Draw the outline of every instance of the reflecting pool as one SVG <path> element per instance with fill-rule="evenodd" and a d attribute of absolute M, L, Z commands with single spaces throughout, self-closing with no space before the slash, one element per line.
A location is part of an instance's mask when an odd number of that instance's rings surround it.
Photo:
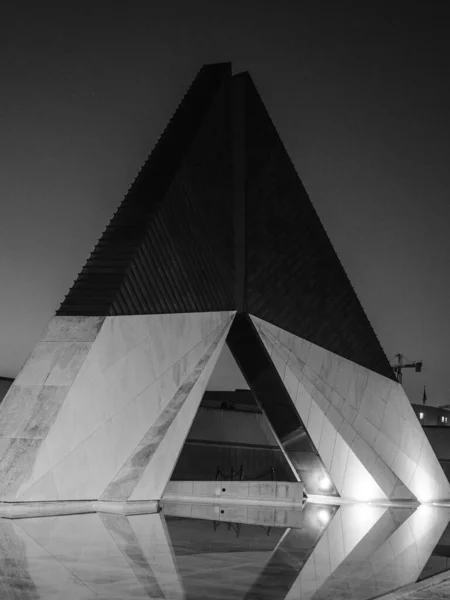
<path fill-rule="evenodd" d="M 238 507 L 166 503 L 160 513 L 129 516 L 99 513 L 19 519 L 0 519 L 0 599 L 97 599 L 158 598 L 170 600 L 281 599 L 293 600 L 326 599 L 367 600 L 449 568 L 450 545 L 449 510 L 423 505 L 415 509 L 358 504 L 335 506 L 307 503 L 302 510 L 292 511 L 280 508 Z"/>

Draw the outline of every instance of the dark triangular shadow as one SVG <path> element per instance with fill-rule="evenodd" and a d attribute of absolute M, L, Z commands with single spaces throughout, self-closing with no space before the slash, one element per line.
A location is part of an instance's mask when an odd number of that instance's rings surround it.
<path fill-rule="evenodd" d="M 277 371 L 248 315 L 237 313 L 227 337 L 227 343 L 217 364 L 218 370 L 222 372 L 218 385 L 207 388 L 172 475 L 172 481 L 250 480 L 267 481 L 302 481 L 308 494 L 338 495 Z"/>
<path fill-rule="evenodd" d="M 316 450 L 270 357 L 267 352 L 248 315 L 243 313 L 236 315 L 227 338 L 227 344 L 248 384 L 259 407 L 265 415 L 295 477 L 303 482 L 307 494 L 339 495 Z"/>
<path fill-rule="evenodd" d="M 296 482 L 297 479 L 282 450 L 269 422 L 257 403 L 228 347 L 225 345 L 219 357 L 173 472 L 172 481 L 210 481 L 214 480 L 271 481 Z"/>

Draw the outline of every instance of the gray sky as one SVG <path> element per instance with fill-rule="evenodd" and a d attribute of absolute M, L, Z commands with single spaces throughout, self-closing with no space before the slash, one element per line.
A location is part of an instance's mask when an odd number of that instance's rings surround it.
<path fill-rule="evenodd" d="M 261 2 L 230 2 L 223 9 L 215 2 L 131 2 L 97 2 L 3 2 L 0 8 L 0 253 L 0 376 L 15 376 L 82 266 L 200 66 L 207 62 L 233 61 L 235 71 L 249 70 L 388 356 L 400 351 L 413 360 L 424 360 L 423 374 L 406 373 L 404 384 L 412 402 L 420 401 L 425 383 L 430 404 L 450 404 L 450 385 L 447 373 L 450 354 L 450 207 L 449 22 L 436 11 L 437 3 L 422 4 L 420 12 L 381 3 L 370 9 L 362 3 L 278 2 L 266 10 Z"/>

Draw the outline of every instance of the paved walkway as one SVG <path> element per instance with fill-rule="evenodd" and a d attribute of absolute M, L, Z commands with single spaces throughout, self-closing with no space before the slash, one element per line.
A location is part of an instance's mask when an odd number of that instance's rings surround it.
<path fill-rule="evenodd" d="M 406 587 L 400 590 L 395 591 L 381 597 L 377 600 L 437 600 L 450 599 L 450 570 L 430 578 L 426 580 Z"/>

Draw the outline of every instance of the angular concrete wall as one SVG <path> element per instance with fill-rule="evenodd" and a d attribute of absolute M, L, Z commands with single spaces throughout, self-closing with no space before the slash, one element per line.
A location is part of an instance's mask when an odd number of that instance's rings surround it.
<path fill-rule="evenodd" d="M 56 317 L 52 321 L 0 406 L 0 500 L 18 501 L 57 500 L 94 500 L 119 501 L 160 499 L 173 470 L 234 317 L 234 312 L 139 315 L 113 317 Z M 417 499 L 422 502 L 450 497 L 450 486 L 402 388 L 399 384 L 252 316 L 257 334 L 263 342 L 340 496 L 356 500 Z"/>
<path fill-rule="evenodd" d="M 103 493 L 106 500 L 159 499 L 172 471 L 212 370 L 223 346 L 234 312 L 106 317 L 55 317 L 18 376 L 0 408 L 0 499 L 12 501 L 98 499 Z"/>
<path fill-rule="evenodd" d="M 357 500 L 398 499 L 417 499 L 422 502 L 438 499 L 450 498 L 450 486 L 401 385 L 253 316 L 253 322 L 286 387 L 305 426 L 341 496 Z"/>

